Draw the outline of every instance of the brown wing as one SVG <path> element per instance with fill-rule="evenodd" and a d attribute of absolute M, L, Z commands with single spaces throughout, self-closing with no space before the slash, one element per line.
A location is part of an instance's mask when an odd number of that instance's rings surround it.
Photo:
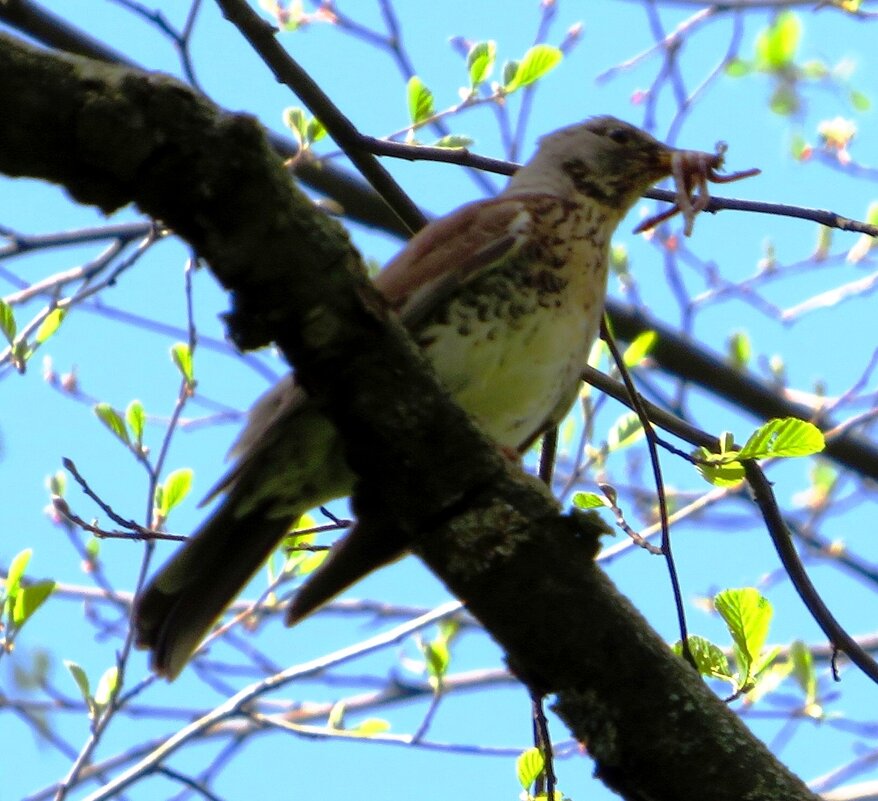
<path fill-rule="evenodd" d="M 413 328 L 461 285 L 483 269 L 518 250 L 531 233 L 532 221 L 525 198 L 501 198 L 469 204 L 425 227 L 408 244 L 378 275 L 374 283 L 409 328 Z"/>

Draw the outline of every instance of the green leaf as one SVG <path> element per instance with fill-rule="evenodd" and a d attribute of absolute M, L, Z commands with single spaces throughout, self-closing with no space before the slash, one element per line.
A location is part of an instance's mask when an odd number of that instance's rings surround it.
<path fill-rule="evenodd" d="M 185 381 L 190 387 L 194 385 L 194 378 L 192 353 L 189 347 L 186 343 L 178 342 L 173 345 L 170 350 L 172 360 L 180 371 Z"/>
<path fill-rule="evenodd" d="M 509 60 L 504 63 L 502 74 L 502 83 L 504 88 L 508 91 L 512 91 L 508 87 L 514 83 L 520 66 L 520 62 L 515 60 Z"/>
<path fill-rule="evenodd" d="M 763 651 L 754 663 L 753 674 L 757 682 L 761 685 L 769 675 L 775 672 L 775 665 L 772 665 L 780 654 L 781 650 L 780 646 L 776 646 L 767 651 Z M 787 670 L 785 665 L 780 672 Z"/>
<path fill-rule="evenodd" d="M 156 506 L 165 519 L 171 510 L 183 500 L 190 491 L 194 472 L 189 468 L 183 468 L 170 472 L 162 486 L 160 496 L 157 500 Z"/>
<path fill-rule="evenodd" d="M 726 589 L 715 596 L 714 605 L 726 624 L 734 642 L 740 672 L 742 676 L 741 686 L 745 687 L 753 673 L 752 669 L 764 647 L 773 611 L 771 603 L 754 588 Z"/>
<path fill-rule="evenodd" d="M 463 135 L 448 134 L 437 140 L 433 145 L 436 147 L 451 149 L 463 149 L 467 148 L 473 144 L 474 140 L 470 137 Z"/>
<path fill-rule="evenodd" d="M 573 505 L 580 509 L 590 509 L 602 507 L 606 507 L 606 500 L 599 495 L 594 493 L 576 492 L 572 499 Z"/>
<path fill-rule="evenodd" d="M 753 433 L 742 448 L 739 455 L 741 459 L 759 459 L 773 457 L 793 457 L 806 456 L 821 452 L 826 445 L 822 432 L 811 423 L 795 418 L 771 419 Z"/>
<path fill-rule="evenodd" d="M 531 787 L 544 770 L 545 764 L 544 756 L 539 749 L 534 747 L 526 750 L 520 754 L 516 761 L 516 770 L 518 779 L 523 789 L 526 790 Z"/>
<path fill-rule="evenodd" d="M 619 417 L 613 425 L 610 430 L 607 437 L 608 447 L 611 452 L 630 446 L 644 436 L 644 432 L 642 424 L 639 418 L 635 412 L 628 412 Z"/>
<path fill-rule="evenodd" d="M 440 639 L 449 645 L 456 638 L 460 631 L 461 625 L 460 620 L 456 618 L 448 618 L 439 621 L 438 626 Z"/>
<path fill-rule="evenodd" d="M 146 417 L 143 405 L 139 400 L 135 399 L 130 402 L 127 407 L 125 413 L 125 419 L 137 445 L 142 445 L 144 431 L 145 427 Z"/>
<path fill-rule="evenodd" d="M 689 650 L 693 657 L 700 673 L 705 676 L 726 680 L 734 683 L 728 660 L 720 647 L 705 638 L 695 635 L 690 635 L 687 640 Z M 683 656 L 682 642 L 678 641 L 673 647 L 674 652 L 679 656 Z"/>
<path fill-rule="evenodd" d="M 13 557 L 9 567 L 5 584 L 6 596 L 12 598 L 17 594 L 20 588 L 21 579 L 33 553 L 32 549 L 28 548 L 21 551 Z"/>
<path fill-rule="evenodd" d="M 367 736 L 380 734 L 390 730 L 391 724 L 386 720 L 378 718 L 367 718 L 349 731 L 363 736 Z"/>
<path fill-rule="evenodd" d="M 747 332 L 739 331 L 730 335 L 727 341 L 728 356 L 728 360 L 732 367 L 738 370 L 744 370 L 747 366 L 751 357 L 751 344 Z"/>
<path fill-rule="evenodd" d="M 307 136 L 307 119 L 305 111 L 300 107 L 288 107 L 283 112 L 282 116 L 284 124 L 290 129 L 300 144 L 305 143 Z"/>
<path fill-rule="evenodd" d="M 43 580 L 19 589 L 15 596 L 15 601 L 11 617 L 13 625 L 20 627 L 30 618 L 52 593 L 57 583 L 52 580 Z"/>
<path fill-rule="evenodd" d="M 871 108 L 871 99 L 864 93 L 857 90 L 851 90 L 849 96 L 851 104 L 856 110 L 865 112 Z"/>
<path fill-rule="evenodd" d="M 829 76 L 831 71 L 824 61 L 817 59 L 811 59 L 801 65 L 801 72 L 804 77 L 813 80 L 817 80 L 825 78 Z"/>
<path fill-rule="evenodd" d="M 470 86 L 474 89 L 488 78 L 493 70 L 496 54 L 496 42 L 488 40 L 474 44 L 467 56 L 467 67 L 469 74 Z"/>
<path fill-rule="evenodd" d="M 625 366 L 630 368 L 639 365 L 652 349 L 656 342 L 658 337 L 656 332 L 650 330 L 639 334 L 623 353 L 623 362 Z"/>
<path fill-rule="evenodd" d="M 17 333 L 17 328 L 12 309 L 10 305 L 0 298 L 0 330 L 11 346 Z"/>
<path fill-rule="evenodd" d="M 88 557 L 96 562 L 99 559 L 101 547 L 101 540 L 94 536 L 91 536 L 85 543 L 85 550 Z"/>
<path fill-rule="evenodd" d="M 756 43 L 756 54 L 757 64 L 761 70 L 776 71 L 788 66 L 793 62 L 801 39 L 802 29 L 802 23 L 800 17 L 792 11 L 785 11 L 775 17 L 773 24 L 759 34 Z"/>
<path fill-rule="evenodd" d="M 344 725 L 344 718 L 346 711 L 346 705 L 344 701 L 337 701 L 332 707 L 328 715 L 327 726 L 332 729 L 343 729 Z"/>
<path fill-rule="evenodd" d="M 425 659 L 428 674 L 433 681 L 434 685 L 440 682 L 447 672 L 450 661 L 450 652 L 446 643 L 442 638 L 422 644 L 422 649 Z"/>
<path fill-rule="evenodd" d="M 816 702 L 817 679 L 812 652 L 801 640 L 796 640 L 791 645 L 789 654 L 793 669 L 793 676 L 805 695 L 806 703 L 810 704 Z"/>
<path fill-rule="evenodd" d="M 63 662 L 73 678 L 78 688 L 83 699 L 88 707 L 90 716 L 95 713 L 94 701 L 91 695 L 89 681 L 85 671 L 76 663 L 70 660 L 65 659 Z"/>
<path fill-rule="evenodd" d="M 20 372 L 24 373 L 24 366 L 33 354 L 33 351 L 25 339 L 19 338 L 12 344 L 12 358 L 13 364 Z"/>
<path fill-rule="evenodd" d="M 506 92 L 511 92 L 529 85 L 540 79 L 557 66 L 564 56 L 559 48 L 545 44 L 539 44 L 530 48 L 523 57 L 510 81 L 504 81 L 504 88 Z"/>
<path fill-rule="evenodd" d="M 116 691 L 118 685 L 119 673 L 117 666 L 112 666 L 105 671 L 102 675 L 97 686 L 94 696 L 94 703 L 101 709 L 106 708 Z"/>
<path fill-rule="evenodd" d="M 745 479 L 745 471 L 743 465 L 736 461 L 713 463 L 697 463 L 696 468 L 701 476 L 709 483 L 718 487 L 730 487 L 735 486 Z M 710 455 L 707 451 L 702 451 L 696 453 L 697 458 L 705 458 Z"/>
<path fill-rule="evenodd" d="M 795 134 L 791 136 L 790 145 L 790 153 L 795 160 L 799 161 L 803 160 L 809 156 L 811 152 L 811 147 L 807 140 L 799 134 Z"/>
<path fill-rule="evenodd" d="M 46 486 L 50 494 L 60 497 L 64 497 L 66 490 L 66 475 L 63 471 L 59 470 L 47 477 L 46 482 Z"/>
<path fill-rule="evenodd" d="M 729 77 L 742 77 L 747 75 L 751 72 L 753 67 L 751 63 L 739 58 L 733 58 L 726 64 L 725 71 Z"/>
<path fill-rule="evenodd" d="M 65 309 L 55 308 L 47 315 L 37 329 L 34 339 L 36 343 L 41 344 L 50 338 L 57 330 L 66 315 Z"/>
<path fill-rule="evenodd" d="M 102 423 L 122 442 L 127 445 L 131 445 L 128 435 L 127 429 L 120 414 L 107 403 L 102 402 L 95 405 L 94 412 Z"/>
<path fill-rule="evenodd" d="M 308 121 L 305 134 L 308 142 L 313 144 L 323 139 L 327 134 L 327 130 L 320 120 L 315 117 L 311 117 Z"/>
<path fill-rule="evenodd" d="M 421 123 L 432 116 L 434 113 L 434 101 L 432 93 L 418 76 L 412 76 L 408 81 L 407 90 L 408 106 L 411 123 L 416 125 Z"/>

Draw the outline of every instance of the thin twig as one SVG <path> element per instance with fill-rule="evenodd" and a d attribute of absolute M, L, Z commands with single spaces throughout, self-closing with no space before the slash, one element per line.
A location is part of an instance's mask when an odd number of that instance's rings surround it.
<path fill-rule="evenodd" d="M 216 0 L 224 15 L 238 29 L 278 80 L 289 87 L 321 122 L 335 142 L 344 150 L 347 156 L 403 223 L 414 233 L 426 223 L 424 215 L 399 186 L 386 169 L 363 147 L 361 137 L 355 126 L 338 108 L 306 71 L 284 50 L 275 37 L 276 30 L 241 0 Z"/>

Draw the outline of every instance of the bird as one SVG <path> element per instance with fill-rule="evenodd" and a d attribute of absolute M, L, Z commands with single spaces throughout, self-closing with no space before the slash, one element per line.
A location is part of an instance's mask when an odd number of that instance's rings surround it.
<path fill-rule="evenodd" d="M 505 188 L 493 198 L 472 202 L 424 226 L 375 278 L 376 287 L 424 353 L 447 392 L 506 454 L 522 455 L 540 436 L 563 420 L 578 395 L 581 369 L 598 332 L 606 293 L 610 239 L 621 220 L 647 189 L 688 162 L 718 167 L 722 157 L 671 148 L 635 126 L 609 116 L 597 116 L 541 137 L 535 155 L 514 174 Z M 133 617 L 135 645 L 150 651 L 151 669 L 169 680 L 174 680 L 229 605 L 305 511 L 350 494 L 356 478 L 344 459 L 344 444 L 334 427 L 290 374 L 257 401 L 231 454 L 238 459 L 207 497 L 223 496 L 217 508 L 150 581 L 136 601 Z M 295 596 L 286 616 L 288 625 L 300 621 L 371 570 L 401 555 L 405 544 L 360 541 L 369 535 L 354 528 Z"/>

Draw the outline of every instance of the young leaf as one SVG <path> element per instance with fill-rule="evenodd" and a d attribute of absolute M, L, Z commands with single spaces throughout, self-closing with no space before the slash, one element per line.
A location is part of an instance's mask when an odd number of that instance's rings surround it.
<path fill-rule="evenodd" d="M 17 328 L 12 309 L 5 301 L 0 298 L 0 333 L 2 333 L 11 346 L 17 333 Z"/>
<path fill-rule="evenodd" d="M 726 589 L 714 597 L 715 608 L 725 622 L 734 642 L 742 678 L 741 685 L 746 686 L 746 679 L 752 675 L 752 667 L 757 660 L 766 642 L 773 610 L 769 601 L 754 588 Z"/>
<path fill-rule="evenodd" d="M 304 143 L 307 137 L 307 124 L 305 111 L 300 107 L 289 107 L 284 110 L 282 115 L 284 124 L 290 129 L 300 144 Z"/>
<path fill-rule="evenodd" d="M 540 79 L 557 66 L 564 56 L 559 48 L 545 44 L 539 44 L 530 48 L 523 57 L 510 81 L 504 81 L 504 88 L 508 93 L 529 85 Z"/>
<path fill-rule="evenodd" d="M 431 680 L 431 684 L 435 686 L 439 684 L 447 672 L 450 661 L 450 653 L 446 641 L 441 639 L 437 639 L 423 644 L 422 649 L 425 659 L 428 674 Z"/>
<path fill-rule="evenodd" d="M 85 671 L 76 663 L 70 660 L 64 660 L 64 664 L 72 676 L 89 711 L 89 715 L 93 716 L 95 712 L 94 700 L 91 695 L 89 681 Z"/>
<path fill-rule="evenodd" d="M 705 638 L 695 635 L 690 635 L 687 640 L 690 652 L 700 673 L 705 676 L 721 679 L 734 683 L 727 658 L 719 647 Z M 682 657 L 683 653 L 682 642 L 678 641 L 673 647 L 674 652 Z"/>
<path fill-rule="evenodd" d="M 57 330 L 66 315 L 66 310 L 59 308 L 55 308 L 45 317 L 37 329 L 35 336 L 35 343 L 41 344 L 50 338 Z"/>
<path fill-rule="evenodd" d="M 790 658 L 793 675 L 805 695 L 806 704 L 816 703 L 817 679 L 814 664 L 813 655 L 804 642 L 797 640 L 792 643 L 790 650 Z"/>
<path fill-rule="evenodd" d="M 57 583 L 52 580 L 43 580 L 20 588 L 16 594 L 11 617 L 13 625 L 20 627 L 30 618 L 52 593 Z"/>
<path fill-rule="evenodd" d="M 139 400 L 135 399 L 130 402 L 126 408 L 125 417 L 128 427 L 133 435 L 135 441 L 138 445 L 142 444 L 146 419 L 143 405 Z"/>
<path fill-rule="evenodd" d="M 474 89 L 488 78 L 493 70 L 496 54 L 496 42 L 490 40 L 476 43 L 470 50 L 467 56 L 467 67 L 469 72 L 470 86 Z"/>
<path fill-rule="evenodd" d="M 727 341 L 728 355 L 728 361 L 735 369 L 744 370 L 747 366 L 751 357 L 751 344 L 748 335 L 742 331 L 738 331 L 729 336 Z"/>
<path fill-rule="evenodd" d="M 516 770 L 518 779 L 523 789 L 526 790 L 531 787 L 543 771 L 545 766 L 545 761 L 542 753 L 539 749 L 534 747 L 526 750 L 520 754 L 516 761 Z"/>
<path fill-rule="evenodd" d="M 131 445 L 126 427 L 119 413 L 107 403 L 102 402 L 95 405 L 94 412 L 102 423 L 122 442 L 127 445 Z"/>
<path fill-rule="evenodd" d="M 726 64 L 725 73 L 730 77 L 743 77 L 750 73 L 752 69 L 752 65 L 748 62 L 739 58 L 733 58 Z"/>
<path fill-rule="evenodd" d="M 745 479 L 745 471 L 743 465 L 738 461 L 712 463 L 706 462 L 696 464 L 696 468 L 702 477 L 709 483 L 718 487 L 730 487 L 735 486 Z M 704 459 L 712 455 L 704 449 L 700 449 L 695 455 L 699 458 Z"/>
<path fill-rule="evenodd" d="M 305 134 L 308 142 L 313 144 L 319 141 L 325 137 L 327 133 L 326 129 L 322 122 L 315 117 L 311 117 L 308 121 Z"/>
<path fill-rule="evenodd" d="M 864 93 L 857 90 L 850 90 L 850 101 L 855 110 L 863 112 L 868 111 L 871 106 L 871 99 Z"/>
<path fill-rule="evenodd" d="M 739 458 L 744 459 L 748 458 L 791 457 L 805 456 L 820 452 L 825 448 L 823 433 L 811 423 L 795 418 L 777 418 L 769 421 L 754 432 L 747 441 L 740 452 Z"/>
<path fill-rule="evenodd" d="M 170 350 L 172 360 L 180 371 L 184 379 L 189 386 L 194 385 L 194 375 L 193 368 L 192 353 L 189 347 L 186 343 L 178 342 L 173 345 Z"/>
<path fill-rule="evenodd" d="M 791 64 L 795 57 L 801 37 L 802 29 L 802 22 L 798 15 L 790 11 L 779 13 L 772 24 L 757 36 L 756 47 L 757 66 L 761 69 L 769 71 L 777 71 Z"/>
<path fill-rule="evenodd" d="M 521 63 L 515 60 L 511 60 L 504 63 L 502 75 L 502 82 L 503 86 L 506 91 L 513 91 L 509 87 L 515 83 L 516 77 Z"/>
<path fill-rule="evenodd" d="M 339 701 L 334 704 L 330 710 L 327 721 L 327 727 L 333 729 L 344 729 L 344 718 L 346 711 L 346 705 L 344 701 Z"/>
<path fill-rule="evenodd" d="M 434 114 L 434 102 L 432 93 L 418 76 L 413 76 L 408 80 L 407 90 L 408 106 L 411 123 L 416 125 L 423 122 Z"/>
<path fill-rule="evenodd" d="M 626 349 L 623 354 L 623 362 L 625 366 L 630 368 L 639 365 L 652 349 L 657 339 L 657 335 L 655 331 L 645 331 L 637 336 L 631 344 Z"/>
<path fill-rule="evenodd" d="M 46 482 L 46 486 L 50 494 L 59 497 L 64 497 L 66 490 L 66 473 L 59 470 L 47 477 Z"/>
<path fill-rule="evenodd" d="M 580 509 L 589 509 L 605 507 L 607 504 L 604 498 L 594 493 L 576 492 L 572 499 L 573 505 Z"/>
<path fill-rule="evenodd" d="M 449 134 L 442 137 L 435 142 L 433 146 L 450 149 L 463 149 L 471 146 L 474 142 L 473 138 L 463 135 Z"/>
<path fill-rule="evenodd" d="M 171 510 L 181 502 L 190 491 L 194 472 L 189 468 L 181 468 L 170 473 L 163 483 L 161 493 L 156 504 L 162 516 L 166 518 Z"/>
<path fill-rule="evenodd" d="M 20 588 L 21 579 L 33 553 L 32 549 L 28 548 L 21 551 L 13 557 L 9 567 L 5 584 L 5 589 L 7 597 L 14 597 L 18 592 Z"/>
<path fill-rule="evenodd" d="M 615 451 L 631 445 L 644 436 L 644 431 L 640 420 L 635 412 L 628 412 L 618 418 L 609 431 L 607 440 L 610 451 Z"/>
<path fill-rule="evenodd" d="M 364 720 L 350 730 L 352 732 L 363 736 L 367 736 L 380 734 L 390 730 L 391 726 L 387 720 L 376 718 L 369 718 Z"/>
<path fill-rule="evenodd" d="M 117 666 L 112 666 L 103 673 L 96 688 L 94 696 L 94 701 L 97 706 L 102 709 L 108 705 L 115 692 L 118 685 L 119 673 Z"/>

